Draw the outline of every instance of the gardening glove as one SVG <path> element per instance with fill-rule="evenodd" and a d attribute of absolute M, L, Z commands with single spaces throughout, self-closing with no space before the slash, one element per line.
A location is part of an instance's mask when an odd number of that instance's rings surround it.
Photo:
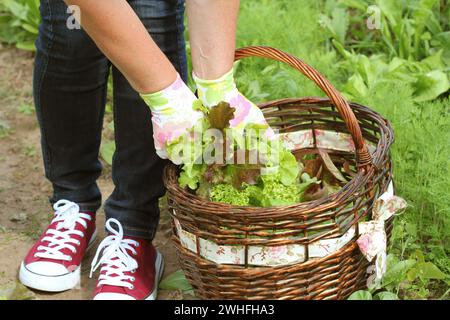
<path fill-rule="evenodd" d="M 199 101 L 192 92 L 182 80 L 178 73 L 176 80 L 168 87 L 158 92 L 149 94 L 141 94 L 141 96 L 151 110 L 152 115 L 153 133 L 155 147 L 157 155 L 164 159 L 169 159 L 176 164 L 181 164 L 180 158 L 171 157 L 168 147 L 176 143 L 187 136 L 189 132 L 196 124 L 200 123 L 204 116 L 202 112 L 194 110 L 193 106 Z"/>
<path fill-rule="evenodd" d="M 237 88 L 234 80 L 233 69 L 232 69 L 221 77 L 215 80 L 202 80 L 193 73 L 193 78 L 196 84 L 198 92 L 198 96 L 204 106 L 210 108 L 217 105 L 223 101 L 229 103 L 231 107 L 235 109 L 234 114 L 234 118 L 229 122 L 231 128 L 240 133 L 249 125 L 255 125 L 262 129 L 266 129 L 265 134 L 267 138 L 272 139 L 274 138 L 274 133 L 267 123 L 262 112 L 259 108 L 240 93 Z"/>

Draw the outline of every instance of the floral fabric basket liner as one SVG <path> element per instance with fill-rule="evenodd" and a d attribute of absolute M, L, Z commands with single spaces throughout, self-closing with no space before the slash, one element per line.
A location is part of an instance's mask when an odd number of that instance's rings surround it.
<path fill-rule="evenodd" d="M 371 262 L 376 256 L 376 277 L 381 278 L 385 271 L 386 263 L 386 235 L 383 223 L 398 211 L 406 207 L 406 202 L 401 198 L 394 195 L 393 185 L 391 180 L 387 191 L 376 200 L 372 211 L 373 221 L 360 221 L 359 226 L 359 237 L 357 242 L 364 256 Z M 300 244 L 279 246 L 248 246 L 248 255 L 247 260 L 249 265 L 258 266 L 278 266 L 305 262 L 305 246 Z M 198 238 L 199 254 L 204 258 L 219 264 L 230 264 L 241 265 L 245 263 L 245 250 L 244 246 L 219 245 L 207 239 Z M 354 144 L 351 135 L 332 131 L 315 129 L 316 147 L 321 148 L 349 152 L 354 151 Z M 339 238 L 326 238 L 309 245 L 309 258 L 321 258 L 338 251 L 355 237 L 355 225 Z M 284 145 L 290 150 L 295 150 L 313 147 L 314 143 L 312 129 L 293 132 L 283 133 L 279 136 Z M 195 235 L 183 229 L 175 217 L 174 222 L 182 246 L 193 252 L 197 252 L 197 241 Z M 374 145 L 366 141 L 368 147 L 371 154 L 375 149 Z"/>

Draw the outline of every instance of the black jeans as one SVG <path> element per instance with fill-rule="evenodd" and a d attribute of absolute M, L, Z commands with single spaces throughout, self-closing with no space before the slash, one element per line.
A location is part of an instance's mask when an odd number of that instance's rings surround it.
<path fill-rule="evenodd" d="M 107 79 L 111 69 L 113 78 L 113 101 L 116 151 L 113 157 L 112 176 L 115 188 L 105 204 L 106 218 L 117 218 L 122 224 L 126 235 L 153 239 L 159 220 L 158 199 L 165 193 L 161 174 L 166 163 L 156 155 L 153 141 L 150 110 L 124 77 L 107 59 L 83 30 L 68 28 L 67 23 L 70 14 L 62 0 L 41 0 L 42 22 L 36 44 L 37 50 L 34 72 L 34 95 L 37 115 L 41 130 L 42 148 L 46 176 L 52 183 L 54 191 L 50 203 L 65 199 L 76 202 L 84 211 L 95 211 L 101 206 L 101 194 L 96 182 L 101 173 L 102 167 L 98 158 L 107 89 Z M 187 78 L 183 20 L 184 4 L 183 0 L 128 0 L 130 4 L 138 15 L 156 42 L 169 58 L 183 78 Z"/>

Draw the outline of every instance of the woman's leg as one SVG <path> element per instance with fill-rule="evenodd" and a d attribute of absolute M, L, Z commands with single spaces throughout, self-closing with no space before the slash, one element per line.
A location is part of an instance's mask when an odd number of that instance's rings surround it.
<path fill-rule="evenodd" d="M 37 50 L 35 62 L 33 87 L 37 115 L 41 131 L 41 142 L 46 176 L 53 185 L 53 195 L 50 200 L 54 203 L 55 215 L 40 237 L 29 250 L 20 266 L 19 279 L 26 286 L 44 291 L 57 292 L 74 288 L 80 281 L 81 263 L 89 246 L 94 243 L 96 233 L 95 212 L 101 205 L 101 196 L 96 181 L 101 172 L 101 165 L 98 158 L 105 98 L 106 79 L 109 69 L 107 60 L 90 39 L 82 30 L 67 28 L 67 21 L 70 17 L 65 4 L 59 0 L 41 0 L 41 13 L 42 19 L 36 44 Z"/>
<path fill-rule="evenodd" d="M 66 22 L 70 16 L 63 1 L 57 0 L 41 0 L 42 23 L 40 27 L 34 71 L 34 98 L 41 131 L 42 150 L 46 175 L 53 185 L 54 192 L 51 202 L 63 199 L 67 199 L 78 203 L 82 210 L 94 211 L 98 209 L 101 203 L 101 195 L 96 183 L 102 169 L 98 157 L 106 93 L 106 85 L 109 66 L 108 61 L 85 32 L 79 29 L 69 29 Z"/>
<path fill-rule="evenodd" d="M 126 79 L 117 69 L 113 67 L 114 93 L 114 109 L 116 150 L 113 160 L 113 178 L 115 185 L 115 190 L 105 204 L 105 210 L 107 218 L 117 218 L 121 223 L 126 235 L 150 239 L 154 237 L 159 219 L 159 213 L 158 200 L 165 192 L 162 180 L 162 173 L 167 161 L 161 159 L 156 155 L 154 146 L 150 110 Z M 130 0 L 129 2 L 155 41 L 173 64 L 185 81 L 187 77 L 187 68 L 185 52 L 183 17 L 183 0 L 168 0 L 164 1 L 152 0 Z"/>

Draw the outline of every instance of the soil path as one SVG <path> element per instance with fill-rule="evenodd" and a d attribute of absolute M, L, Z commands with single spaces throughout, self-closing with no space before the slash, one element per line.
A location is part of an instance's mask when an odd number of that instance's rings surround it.
<path fill-rule="evenodd" d="M 38 238 L 52 216 L 52 210 L 48 202 L 48 198 L 51 193 L 51 186 L 44 176 L 39 140 L 40 136 L 39 130 L 32 105 L 32 88 L 31 83 L 33 58 L 31 54 L 8 48 L 4 48 L 0 47 L 0 258 L 0 291 L 16 286 L 18 267 L 24 256 L 34 242 Z M 90 263 L 95 250 L 85 260 L 82 269 L 82 278 L 80 286 L 73 290 L 56 294 L 49 294 L 38 292 L 26 293 L 38 299 L 90 299 L 96 279 L 88 279 Z M 162 211 L 159 230 L 154 243 L 163 254 L 166 261 L 165 276 L 179 269 L 175 251 L 170 241 L 170 218 L 166 209 Z M 105 199 L 113 189 L 110 173 L 110 168 L 106 165 L 103 174 L 98 181 Z M 178 291 L 163 291 L 159 295 L 159 299 L 180 299 L 184 296 Z M 103 238 L 104 232 L 104 213 L 102 209 L 98 211 L 97 227 L 100 232 L 99 240 Z"/>

